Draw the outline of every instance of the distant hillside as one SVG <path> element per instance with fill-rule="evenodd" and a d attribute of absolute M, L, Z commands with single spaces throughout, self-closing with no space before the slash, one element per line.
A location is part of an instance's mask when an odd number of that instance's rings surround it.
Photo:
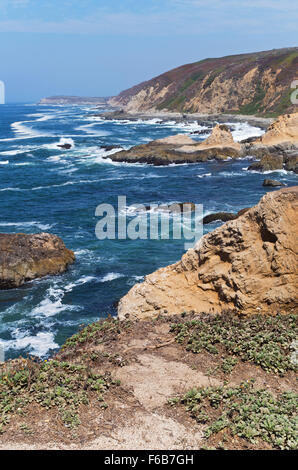
<path fill-rule="evenodd" d="M 290 96 L 293 91 L 290 87 L 293 80 L 298 78 L 298 48 L 287 48 L 255 53 L 236 55 L 219 58 L 210 58 L 174 69 L 122 92 L 116 97 L 109 100 L 109 104 L 122 107 L 127 111 L 163 110 L 205 113 L 229 113 L 275 115 L 297 110 L 297 106 L 293 105 L 290 100 Z"/>
<path fill-rule="evenodd" d="M 66 96 L 60 95 L 62 96 L 55 96 L 44 98 L 40 100 L 39 104 L 49 104 L 68 105 L 68 104 L 72 105 L 76 104 L 81 105 L 101 105 L 106 104 L 109 98 L 101 97 L 84 97 L 70 96 Z"/>

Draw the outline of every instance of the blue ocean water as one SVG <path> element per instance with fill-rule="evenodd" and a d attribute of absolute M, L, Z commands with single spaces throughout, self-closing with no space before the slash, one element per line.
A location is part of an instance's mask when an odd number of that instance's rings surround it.
<path fill-rule="evenodd" d="M 94 211 L 100 203 L 109 203 L 116 207 L 118 195 L 126 196 L 128 205 L 157 203 L 161 204 L 190 201 L 204 205 L 204 214 L 216 211 L 235 211 L 255 204 L 268 189 L 262 187 L 264 174 L 246 171 L 250 160 L 205 163 L 160 167 L 143 164 L 117 164 L 106 158 L 110 154 L 101 147 L 105 145 L 118 145 L 125 148 L 151 140 L 179 133 L 186 133 L 203 128 L 193 123 L 178 124 L 172 121 L 161 123 L 154 119 L 146 122 L 104 121 L 92 107 L 16 104 L 0 106 L 0 232 L 6 233 L 21 232 L 25 233 L 50 232 L 62 237 L 67 247 L 75 251 L 77 261 L 64 275 L 34 281 L 21 288 L 0 292 L 0 340 L 4 345 L 7 358 L 29 353 L 44 356 L 54 351 L 82 325 L 115 313 L 114 303 L 147 274 L 161 267 L 177 261 L 184 251 L 184 240 L 98 240 L 95 235 L 95 227 L 98 220 Z M 237 124 L 233 132 L 235 138 L 239 139 L 254 135 L 259 135 L 263 132 L 246 124 Z M 270 172 L 270 177 L 277 178 L 288 185 L 297 184 L 297 176 L 288 172 Z M 69 151 L 57 147 L 65 142 L 73 145 Z M 205 232 L 220 225 L 216 223 L 204 227 Z"/>

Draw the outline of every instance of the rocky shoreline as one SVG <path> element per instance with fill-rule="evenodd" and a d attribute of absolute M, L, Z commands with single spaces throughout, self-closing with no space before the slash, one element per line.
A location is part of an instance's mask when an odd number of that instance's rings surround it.
<path fill-rule="evenodd" d="M 210 136 L 202 142 L 198 142 L 183 134 L 152 141 L 147 144 L 138 145 L 128 150 L 122 150 L 108 157 L 117 162 L 146 163 L 158 166 L 162 165 L 203 162 L 214 159 L 221 160 L 244 158 L 250 156 L 260 159 L 260 163 L 252 164 L 248 169 L 265 171 L 285 168 L 290 171 L 298 172 L 298 113 L 294 114 L 281 116 L 271 123 L 263 136 L 259 137 L 246 139 L 240 142 L 235 142 L 228 126 L 223 124 L 216 124 Z"/>
<path fill-rule="evenodd" d="M 94 114 L 94 116 L 102 117 L 107 120 L 123 120 L 136 121 L 141 120 L 146 121 L 154 119 L 160 120 L 160 122 L 166 122 L 170 120 L 173 120 L 178 123 L 185 122 L 195 122 L 200 125 L 213 127 L 215 123 L 222 123 L 229 122 L 233 123 L 246 122 L 253 126 L 266 130 L 268 127 L 274 120 L 273 118 L 268 118 L 249 115 L 235 114 L 223 114 L 215 113 L 211 114 L 193 113 L 164 112 L 158 111 L 129 112 L 117 107 L 111 111 L 99 114 Z"/>
<path fill-rule="evenodd" d="M 118 315 L 120 319 L 141 319 L 152 318 L 155 314 L 171 315 L 181 311 L 212 314 L 231 309 L 246 315 L 257 312 L 273 314 L 280 311 L 297 313 L 298 257 L 297 249 L 298 205 L 298 186 L 267 193 L 256 206 L 244 211 L 241 215 L 202 237 L 193 248 L 187 251 L 178 263 L 159 270 L 145 277 L 145 281 L 134 286 L 120 301 L 118 307 Z"/>

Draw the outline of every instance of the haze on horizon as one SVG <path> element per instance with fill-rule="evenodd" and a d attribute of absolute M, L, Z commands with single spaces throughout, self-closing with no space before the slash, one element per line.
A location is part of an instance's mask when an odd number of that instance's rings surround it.
<path fill-rule="evenodd" d="M 17 0 L 0 0 L 0 79 L 6 83 L 6 102 L 34 102 L 43 97 L 53 95 L 108 96 L 117 94 L 122 90 L 183 64 L 197 61 L 205 58 L 294 46 L 298 46 L 298 4 L 290 0 L 197 0 L 94 0 Z"/>

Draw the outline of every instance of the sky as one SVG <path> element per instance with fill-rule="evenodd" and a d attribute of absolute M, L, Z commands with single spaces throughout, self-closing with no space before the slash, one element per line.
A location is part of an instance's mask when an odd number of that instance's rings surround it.
<path fill-rule="evenodd" d="M 298 3 L 294 0 L 63 0 L 0 0 L 0 79 L 6 83 L 6 102 L 34 102 L 45 96 L 60 95 L 95 96 L 111 96 L 142 81 L 147 80 L 174 67 L 206 58 L 285 47 L 298 46 Z"/>

